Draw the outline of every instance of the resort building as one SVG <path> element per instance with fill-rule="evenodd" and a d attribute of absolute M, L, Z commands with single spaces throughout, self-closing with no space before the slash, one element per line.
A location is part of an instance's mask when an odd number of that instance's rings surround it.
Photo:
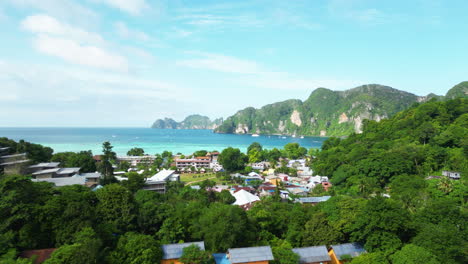
<path fill-rule="evenodd" d="M 197 246 L 202 250 L 204 251 L 205 249 L 204 241 L 201 241 L 197 242 L 193 242 L 174 244 L 170 244 L 162 245 L 163 256 L 161 262 L 161 264 L 183 264 L 178 260 L 182 257 L 183 251 L 183 249 L 192 245 L 196 245 Z"/>
<path fill-rule="evenodd" d="M 72 167 L 74 168 L 58 168 L 46 169 L 42 170 L 32 173 L 32 176 L 37 179 L 51 178 L 70 177 L 74 175 L 79 174 L 81 168 L 77 167 Z"/>
<path fill-rule="evenodd" d="M 298 255 L 299 255 L 300 259 L 299 258 L 299 263 L 304 264 L 331 264 L 331 258 L 326 247 L 327 246 L 311 246 L 313 247 L 295 248 L 291 250 Z"/>
<path fill-rule="evenodd" d="M 231 264 L 243 263 L 250 264 L 267 264 L 274 259 L 270 246 L 262 246 L 260 247 L 236 248 L 229 249 L 228 251 L 227 258 Z"/>
<path fill-rule="evenodd" d="M 118 162 L 127 162 L 132 166 L 134 167 L 139 165 L 140 164 L 144 164 L 149 165 L 153 164 L 156 158 L 156 156 L 154 155 L 144 155 L 142 156 L 118 156 L 117 159 Z"/>
<path fill-rule="evenodd" d="M 210 168 L 210 165 L 211 161 L 210 157 L 204 156 L 206 157 L 197 157 L 190 159 L 177 159 L 175 160 L 175 164 L 178 170 L 182 170 L 181 171 L 190 169 L 192 167 L 199 169 L 197 168 Z"/>
<path fill-rule="evenodd" d="M 26 156 L 26 153 L 20 153 L 22 154 L 18 154 L 6 155 L 0 156 L 0 168 L 3 170 L 4 174 L 25 174 L 27 171 L 26 166 L 28 165 L 29 161 Z M 2 155 L 2 153 L 7 153 L 10 148 L 8 147 L 4 147 L 0 148 L 0 155 Z"/>
<path fill-rule="evenodd" d="M 334 264 L 342 264 L 351 259 L 360 255 L 367 252 L 366 251 L 360 244 L 356 243 L 348 243 L 346 244 L 337 245 L 333 245 L 332 244 L 331 249 L 329 252 L 329 256 L 331 257 L 331 263 Z"/>
<path fill-rule="evenodd" d="M 176 174 L 174 170 L 166 170 L 164 169 L 159 172 L 153 176 L 151 177 L 146 179 L 146 186 L 142 188 L 145 190 L 149 190 L 154 191 L 161 193 L 165 193 L 167 189 L 167 183 L 171 181 L 180 181 L 180 175 Z"/>

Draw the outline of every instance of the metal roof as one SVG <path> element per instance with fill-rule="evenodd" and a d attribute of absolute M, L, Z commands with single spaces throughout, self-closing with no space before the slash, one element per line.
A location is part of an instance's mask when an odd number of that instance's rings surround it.
<path fill-rule="evenodd" d="M 39 182 L 48 182 L 53 183 L 58 187 L 64 186 L 77 184 L 80 185 L 85 185 L 86 179 L 87 178 L 81 177 L 64 177 L 60 178 L 53 178 L 37 179 L 33 179 L 30 181 Z"/>
<path fill-rule="evenodd" d="M 196 242 L 192 242 L 176 244 L 170 244 L 162 245 L 163 257 L 162 259 L 166 260 L 169 259 L 178 259 L 182 256 L 183 250 L 183 249 L 192 245 L 197 245 L 201 250 L 205 250 L 204 241 L 200 241 Z"/>
<path fill-rule="evenodd" d="M 331 259 L 328 253 L 326 246 L 312 246 L 314 247 L 295 248 L 291 250 L 300 256 L 300 263 L 307 263 L 318 262 L 331 261 Z"/>
<path fill-rule="evenodd" d="M 60 163 L 61 162 L 47 162 L 49 163 L 43 162 L 45 163 L 40 163 L 33 165 L 29 166 L 29 168 L 34 168 L 51 167 L 58 167 Z"/>
<path fill-rule="evenodd" d="M 29 162 L 29 160 L 20 160 L 18 161 L 14 161 L 2 163 L 1 162 L 0 166 L 5 166 L 19 164 Z"/>
<path fill-rule="evenodd" d="M 81 168 L 79 167 L 73 167 L 69 168 L 63 168 L 58 171 L 57 174 L 63 174 L 78 173 Z"/>
<path fill-rule="evenodd" d="M 95 172 L 91 173 L 81 173 L 77 175 L 74 176 L 78 176 L 88 178 L 99 178 L 103 175 L 102 174 L 98 172 Z"/>
<path fill-rule="evenodd" d="M 352 257 L 356 257 L 367 251 L 359 244 L 357 243 L 346 243 L 348 244 L 334 245 L 330 246 L 333 250 L 338 259 L 341 260 L 342 255 L 349 255 Z"/>
<path fill-rule="evenodd" d="M 229 254 L 229 259 L 231 263 L 243 263 L 261 261 L 265 261 L 274 260 L 274 259 L 270 246 L 263 246 L 261 247 L 236 248 L 233 248 L 228 250 Z"/>
<path fill-rule="evenodd" d="M 59 168 L 53 168 L 51 169 L 47 169 L 38 171 L 34 173 L 31 174 L 33 175 L 38 175 L 57 172 L 61 169 Z"/>
<path fill-rule="evenodd" d="M 12 158 L 17 157 L 26 156 L 26 153 L 21 153 L 19 154 L 14 154 L 10 155 L 0 156 L 0 158 L 4 159 L 8 158 Z"/>
<path fill-rule="evenodd" d="M 331 198 L 331 196 L 322 196 L 320 197 L 302 197 L 297 199 L 299 202 L 304 203 L 315 203 L 324 202 Z"/>
<path fill-rule="evenodd" d="M 166 181 L 169 177 L 175 173 L 175 171 L 173 170 L 166 170 L 164 169 L 159 172 L 151 177 L 152 178 L 148 178 L 148 180 L 153 181 Z"/>

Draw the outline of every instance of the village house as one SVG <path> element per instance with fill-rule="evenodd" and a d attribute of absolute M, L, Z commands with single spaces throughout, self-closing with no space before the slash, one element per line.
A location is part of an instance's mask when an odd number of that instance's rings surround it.
<path fill-rule="evenodd" d="M 249 192 L 246 191 L 242 189 L 232 194 L 235 198 L 236 200 L 233 204 L 233 205 L 237 205 L 241 207 L 241 208 L 245 210 L 249 210 L 253 205 L 256 202 L 260 201 L 260 199 L 258 196 L 254 195 Z"/>
<path fill-rule="evenodd" d="M 443 172 L 442 170 L 442 175 L 451 178 L 449 179 L 459 180 L 461 177 L 461 173 L 459 172 L 452 171 L 448 171 L 444 170 Z"/>
<path fill-rule="evenodd" d="M 144 190 L 148 190 L 155 191 L 159 193 L 165 193 L 167 189 L 167 183 L 171 181 L 180 181 L 180 175 L 176 174 L 174 170 L 165 170 L 165 169 L 160 171 L 156 174 L 149 178 L 147 178 L 145 184 L 146 184 L 143 188 Z"/>
<path fill-rule="evenodd" d="M 248 264 L 267 264 L 274 259 L 270 246 L 263 246 L 259 247 L 237 248 L 228 249 L 227 258 L 231 264 L 243 263 Z"/>
<path fill-rule="evenodd" d="M 341 264 L 345 263 L 345 261 L 358 256 L 364 253 L 366 253 L 366 250 L 360 244 L 356 243 L 348 243 L 346 244 L 336 245 L 332 245 L 329 254 L 331 258 L 331 264 Z"/>
<path fill-rule="evenodd" d="M 197 246 L 202 250 L 204 251 L 205 249 L 204 241 L 200 241 L 198 242 L 190 242 L 186 243 L 170 244 L 162 245 L 163 256 L 161 262 L 159 263 L 164 264 L 183 264 L 178 260 L 182 257 L 183 251 L 183 249 L 192 245 L 196 245 Z"/>
<path fill-rule="evenodd" d="M 291 250 L 298 255 L 299 255 L 299 263 L 304 264 L 331 264 L 332 259 L 331 258 L 327 249 L 326 246 L 311 246 L 313 247 L 295 248 Z"/>

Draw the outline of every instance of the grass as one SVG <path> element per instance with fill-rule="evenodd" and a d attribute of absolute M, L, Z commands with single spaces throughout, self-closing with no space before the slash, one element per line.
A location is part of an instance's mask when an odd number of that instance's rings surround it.
<path fill-rule="evenodd" d="M 180 180 L 186 184 L 187 185 L 196 182 L 200 182 L 205 180 L 208 179 L 212 180 L 218 183 L 219 180 L 216 178 L 216 174 L 214 173 L 194 174 L 186 173 L 182 173 L 180 176 Z"/>

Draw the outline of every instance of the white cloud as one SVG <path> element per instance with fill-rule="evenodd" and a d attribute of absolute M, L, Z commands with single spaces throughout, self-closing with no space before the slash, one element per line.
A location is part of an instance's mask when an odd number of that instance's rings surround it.
<path fill-rule="evenodd" d="M 33 42 L 36 49 L 41 52 L 50 55 L 58 57 L 68 62 L 81 65 L 113 70 L 124 71 L 128 71 L 128 64 L 126 58 L 120 55 L 110 52 L 105 49 L 106 43 L 104 39 L 98 34 L 86 31 L 61 22 L 54 18 L 46 15 L 34 15 L 26 18 L 21 24 L 23 28 L 35 34 Z"/>
<path fill-rule="evenodd" d="M 101 2 L 102 2 L 110 6 L 121 10 L 129 13 L 133 15 L 137 15 L 141 14 L 143 10 L 144 10 L 150 7 L 149 6 L 146 2 L 145 0 L 95 0 Z"/>
<path fill-rule="evenodd" d="M 57 36 L 66 36 L 66 37 L 82 43 L 92 44 L 96 44 L 100 45 L 105 44 L 104 39 L 98 34 L 86 31 L 82 29 L 74 27 L 64 23 L 59 22 L 58 20 L 48 15 L 41 14 L 39 15 L 33 15 L 28 17 L 22 21 L 21 26 L 25 29 L 33 33 L 41 34 L 45 34 Z"/>
<path fill-rule="evenodd" d="M 251 74 L 255 74 L 260 72 L 261 70 L 258 64 L 254 61 L 249 60 L 241 59 L 235 57 L 218 54 L 195 52 L 187 52 L 190 54 L 194 54 L 201 58 L 182 60 L 175 63 L 179 65 L 197 69 L 205 69 L 215 71 L 230 73 Z"/>
<path fill-rule="evenodd" d="M 98 47 L 82 45 L 74 40 L 56 37 L 51 37 L 44 35 L 39 35 L 34 42 L 35 48 L 43 53 L 59 57 L 71 63 L 107 69 L 122 71 L 128 71 L 128 65 L 126 59 L 122 56 L 110 53 Z"/>
<path fill-rule="evenodd" d="M 124 22 L 120 21 L 114 24 L 116 31 L 120 36 L 124 38 L 135 39 L 143 41 L 148 41 L 150 38 L 147 34 L 141 31 L 137 30 L 133 30 L 129 28 L 128 27 Z"/>
<path fill-rule="evenodd" d="M 79 4 L 72 0 L 5 0 L 15 6 L 23 8 L 29 8 L 36 9 L 58 18 L 62 20 L 71 22 L 82 25 L 93 26 L 99 18 L 97 14 L 92 10 Z"/>

